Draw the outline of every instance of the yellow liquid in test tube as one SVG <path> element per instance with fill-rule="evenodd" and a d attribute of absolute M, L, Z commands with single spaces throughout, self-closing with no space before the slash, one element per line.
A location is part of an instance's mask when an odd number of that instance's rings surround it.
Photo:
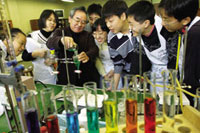
<path fill-rule="evenodd" d="M 104 109 L 105 113 L 106 129 L 106 133 L 118 133 L 118 125 L 117 110 L 117 106 L 116 101 L 113 101 L 108 100 L 104 101 Z"/>

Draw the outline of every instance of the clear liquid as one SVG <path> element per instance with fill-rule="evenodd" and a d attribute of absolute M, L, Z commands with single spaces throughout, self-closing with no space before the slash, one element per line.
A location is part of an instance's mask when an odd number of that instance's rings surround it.
<path fill-rule="evenodd" d="M 164 96 L 163 111 L 163 131 L 168 132 L 174 132 L 175 116 L 175 93 L 169 90 L 165 90 L 167 91 L 164 91 Z"/>
<path fill-rule="evenodd" d="M 98 113 L 98 109 L 94 107 L 91 107 L 87 108 L 87 115 L 88 127 L 89 133 L 99 133 L 99 126 L 98 117 L 99 117 Z"/>
<path fill-rule="evenodd" d="M 26 110 L 24 115 L 25 115 L 26 122 L 28 130 L 29 133 L 40 133 L 39 121 L 38 120 L 37 110 L 34 108 L 29 108 L 31 109 Z"/>
<path fill-rule="evenodd" d="M 78 117 L 78 113 L 76 112 L 72 113 L 67 113 L 67 124 L 68 132 L 71 133 L 79 133 L 79 126 Z"/>
<path fill-rule="evenodd" d="M 106 128 L 106 133 L 118 133 L 118 123 L 117 110 L 117 106 L 116 101 L 112 101 L 109 100 L 105 101 L 104 102 L 104 110 L 105 114 Z"/>

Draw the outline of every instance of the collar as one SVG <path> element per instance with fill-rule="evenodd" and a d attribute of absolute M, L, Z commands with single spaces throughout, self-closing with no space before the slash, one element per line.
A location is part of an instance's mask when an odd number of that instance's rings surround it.
<path fill-rule="evenodd" d="M 155 27 L 155 25 L 153 25 L 151 31 L 148 33 L 149 34 L 144 36 L 149 37 L 152 33 Z"/>
<path fill-rule="evenodd" d="M 3 53 L 2 57 L 4 60 L 7 56 L 7 48 L 3 42 L 4 41 L 0 40 L 0 49 L 2 49 Z"/>
<path fill-rule="evenodd" d="M 116 34 L 117 38 L 120 39 L 124 36 L 126 36 L 131 37 L 131 33 L 130 32 L 126 34 L 124 34 L 120 32 Z"/>
<path fill-rule="evenodd" d="M 200 20 L 200 17 L 198 16 L 196 16 L 192 21 L 189 26 L 188 28 L 188 32 L 192 26 L 197 22 Z"/>

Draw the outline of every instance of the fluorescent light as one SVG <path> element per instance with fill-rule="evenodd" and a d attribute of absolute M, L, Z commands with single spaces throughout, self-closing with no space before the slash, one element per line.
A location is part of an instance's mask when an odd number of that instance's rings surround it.
<path fill-rule="evenodd" d="M 62 0 L 60 1 L 67 2 L 74 2 L 74 0 Z"/>

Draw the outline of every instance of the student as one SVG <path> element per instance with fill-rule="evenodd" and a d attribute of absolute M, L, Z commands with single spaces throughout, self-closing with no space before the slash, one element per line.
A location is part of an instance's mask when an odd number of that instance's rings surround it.
<path fill-rule="evenodd" d="M 183 0 L 185 1 L 179 0 L 161 0 L 160 5 L 159 3 L 160 14 L 162 18 L 162 25 L 170 32 L 174 32 L 178 31 L 180 33 L 187 25 L 188 29 L 188 33 L 187 44 L 185 60 L 184 78 L 183 82 L 187 85 L 191 85 L 193 87 L 190 89 L 186 90 L 194 94 L 196 93 L 196 88 L 200 86 L 200 44 L 199 46 L 200 39 L 199 35 L 200 31 L 200 17 L 196 16 L 199 6 L 199 1 L 197 0 Z M 193 105 L 194 103 L 193 97 L 186 95 L 190 101 L 190 104 Z M 181 56 L 183 54 L 182 50 L 183 46 L 183 42 L 180 49 Z M 181 65 L 181 61 L 179 65 L 180 67 Z"/>
<path fill-rule="evenodd" d="M 114 77 L 115 87 L 117 88 L 121 74 L 128 73 L 138 74 L 138 65 L 134 64 L 133 55 L 133 46 L 131 33 L 129 31 L 129 26 L 128 22 L 126 18 L 126 11 L 128 8 L 127 4 L 122 0 L 108 0 L 104 5 L 102 10 L 102 14 L 105 19 L 106 24 L 110 31 L 108 35 L 108 42 L 111 59 L 113 60 L 114 66 Z M 145 52 L 142 52 L 144 58 L 143 59 L 144 62 L 148 62 L 148 60 L 145 56 Z M 147 70 L 149 69 L 149 65 L 144 65 L 146 66 L 142 68 Z"/>
<path fill-rule="evenodd" d="M 154 7 L 150 2 L 146 1 L 140 1 L 135 3 L 131 6 L 129 8 L 127 11 L 128 20 L 131 31 L 132 29 L 133 36 L 137 38 L 137 42 L 135 44 L 137 47 L 139 40 L 139 34 L 141 34 L 141 43 L 144 49 L 147 56 L 151 62 L 152 66 L 151 71 L 156 73 L 157 78 L 161 78 L 162 77 L 161 73 L 162 71 L 167 69 L 167 61 L 168 63 L 166 48 L 166 43 L 165 38 L 160 34 L 161 28 L 162 30 L 161 19 L 157 16 L 155 16 L 155 11 Z M 134 49 L 134 51 L 136 50 L 138 49 Z"/>
<path fill-rule="evenodd" d="M 94 3 L 90 5 L 89 6 L 87 10 L 87 14 L 89 18 L 89 23 L 87 23 L 84 30 L 89 31 L 87 32 L 92 32 L 92 28 L 91 28 L 94 23 L 97 19 L 101 17 L 101 12 L 102 6 L 100 4 L 96 4 Z"/>
<path fill-rule="evenodd" d="M 114 67 L 113 62 L 110 58 L 110 56 L 108 48 L 107 39 L 107 35 L 109 31 L 103 18 L 100 18 L 96 20 L 92 27 L 92 32 L 95 39 L 96 45 L 98 46 L 99 50 L 99 56 L 96 61 L 96 65 L 97 69 L 101 76 L 102 77 L 101 80 L 103 79 L 108 80 L 113 77 L 114 73 Z M 122 88 L 122 83 L 119 84 L 121 85 L 117 88 Z M 99 82 L 102 83 L 102 81 Z"/>
<path fill-rule="evenodd" d="M 52 10 L 44 10 L 41 14 L 39 19 L 38 24 L 40 30 L 35 31 L 29 34 L 27 38 L 26 50 L 24 51 L 22 55 L 22 59 L 25 61 L 32 61 L 32 62 L 34 66 L 33 72 L 34 76 L 34 80 L 38 81 L 37 80 L 47 84 L 56 84 L 56 76 L 57 75 L 53 74 L 53 68 L 52 64 L 49 64 L 45 58 L 49 53 L 49 50 L 46 45 L 47 40 L 51 37 L 53 32 L 58 26 L 58 18 L 54 11 Z"/>
<path fill-rule="evenodd" d="M 26 35 L 18 28 L 13 28 L 11 29 L 10 29 L 12 40 L 13 38 L 13 46 L 16 57 L 17 56 L 22 53 L 22 52 L 25 48 L 26 40 Z M 2 51 L 2 60 L 5 61 L 9 60 L 10 58 L 10 53 L 11 55 L 9 48 L 8 40 L 7 40 L 5 35 L 3 34 L 1 34 L 0 37 L 1 38 L 0 43 L 0 48 Z"/>
<path fill-rule="evenodd" d="M 26 36 L 20 29 L 16 28 L 12 28 L 10 31 L 12 38 L 12 42 L 15 54 L 17 57 L 25 48 L 26 40 Z M 1 35 L 0 36 L 1 40 L 0 41 L 0 48 L 2 51 L 2 60 L 5 65 L 5 62 L 9 60 L 10 56 L 9 44 L 7 42 L 10 40 L 7 40 L 5 35 L 3 34 Z M 0 85 L 0 117 L 3 114 L 4 110 L 2 104 L 8 104 L 7 102 L 6 91 L 4 87 L 4 85 L 3 87 L 1 83 Z"/>
<path fill-rule="evenodd" d="M 95 43 L 94 38 L 91 34 L 85 31 L 84 30 L 86 23 L 87 18 L 86 16 L 86 12 L 84 7 L 74 7 L 70 12 L 69 21 L 70 25 L 64 29 L 64 36 L 63 38 L 62 31 L 63 29 L 60 28 L 55 31 L 52 37 L 48 40 L 47 44 L 48 48 L 54 48 L 58 53 L 58 58 L 65 58 L 64 49 L 64 44 L 66 47 L 66 49 L 70 48 L 77 45 L 78 49 L 78 58 L 81 63 L 80 66 L 80 70 L 83 72 L 79 75 L 74 72 L 76 68 L 74 64 L 68 64 L 69 69 L 69 73 L 70 83 L 78 86 L 82 86 L 85 82 L 92 81 L 99 83 L 99 79 L 100 77 L 97 70 L 95 66 L 95 61 L 99 51 L 98 48 Z M 63 62 L 58 62 L 58 71 L 60 72 L 58 75 L 58 84 L 62 84 L 64 85 L 68 84 L 67 74 L 66 70 L 66 66 Z M 67 50 L 67 57 L 71 59 L 74 53 L 70 51 Z"/>

